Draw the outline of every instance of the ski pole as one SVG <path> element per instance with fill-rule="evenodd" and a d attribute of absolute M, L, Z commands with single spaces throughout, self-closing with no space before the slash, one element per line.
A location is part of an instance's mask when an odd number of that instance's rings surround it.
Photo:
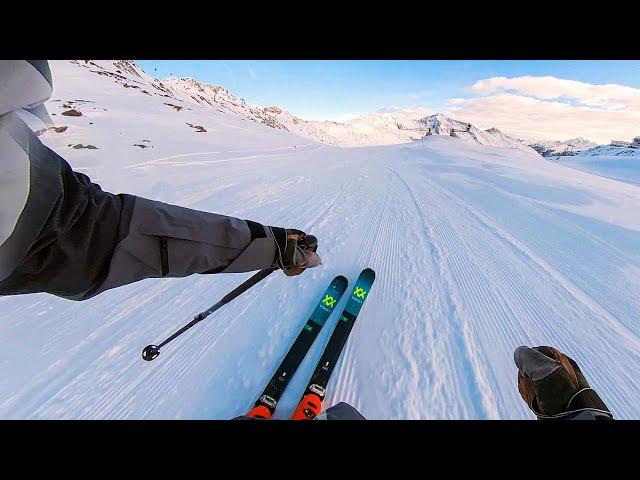
<path fill-rule="evenodd" d="M 256 284 L 278 269 L 278 267 L 270 267 L 260 271 L 248 279 L 226 295 L 219 301 L 207 309 L 195 315 L 192 321 L 191 321 L 167 338 L 158 345 L 151 344 L 146 346 L 142 352 L 142 358 L 146 361 L 153 361 L 160 353 L 160 348 L 169 343 L 220 308 L 230 302 Z M 305 248 L 313 248 L 317 245 L 317 241 L 315 237 L 311 235 L 307 235 L 299 240 L 298 244 Z"/>
<path fill-rule="evenodd" d="M 260 271 L 248 279 L 226 295 L 219 301 L 207 309 L 195 315 L 193 319 L 158 345 L 147 345 L 142 352 L 142 358 L 147 361 L 155 359 L 160 353 L 159 349 L 173 340 L 226 304 L 230 302 L 238 296 L 265 278 L 276 270 L 276 268 L 268 268 Z"/>

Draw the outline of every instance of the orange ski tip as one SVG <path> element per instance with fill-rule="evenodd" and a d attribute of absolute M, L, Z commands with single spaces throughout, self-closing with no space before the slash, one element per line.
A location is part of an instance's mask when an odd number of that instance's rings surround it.
<path fill-rule="evenodd" d="M 262 419 L 270 419 L 271 415 L 270 409 L 263 405 L 258 405 L 251 409 L 247 414 L 247 416 Z"/>
<path fill-rule="evenodd" d="M 292 417 L 292 420 L 312 420 L 321 413 L 322 407 L 322 401 L 320 397 L 313 393 L 311 393 L 304 396 L 298 405 Z"/>

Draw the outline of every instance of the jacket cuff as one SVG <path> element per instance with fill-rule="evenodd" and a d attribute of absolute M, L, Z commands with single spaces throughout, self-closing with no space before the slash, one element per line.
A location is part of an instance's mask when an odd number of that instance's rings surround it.
<path fill-rule="evenodd" d="M 247 221 L 251 233 L 252 241 L 232 263 L 221 272 L 226 273 L 235 273 L 244 272 L 271 267 L 275 265 L 276 247 L 275 240 L 270 231 L 260 224 L 255 222 Z"/>

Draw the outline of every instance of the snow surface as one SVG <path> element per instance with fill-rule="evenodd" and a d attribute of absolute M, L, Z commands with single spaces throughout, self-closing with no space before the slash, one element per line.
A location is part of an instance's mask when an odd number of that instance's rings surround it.
<path fill-rule="evenodd" d="M 251 274 L 197 275 L 182 279 L 150 279 L 107 292 L 86 302 L 73 302 L 45 294 L 0 297 L 0 418 L 204 418 L 230 418 L 247 412 L 287 350 L 329 282 L 337 274 L 345 274 L 352 284 L 362 268 L 373 267 L 376 281 L 329 384 L 326 406 L 346 400 L 371 419 L 438 419 L 533 418 L 518 394 L 513 352 L 517 345 L 554 345 L 575 358 L 617 418 L 640 418 L 640 322 L 640 187 L 576 170 L 523 150 L 489 146 L 437 134 L 405 145 L 340 148 L 312 141 L 239 114 L 182 100 L 128 63 L 120 63 L 121 79 L 104 73 L 115 71 L 112 62 L 53 62 L 54 95 L 48 106 L 58 126 L 69 126 L 65 132 L 46 131 L 40 138 L 109 191 L 133 193 L 193 208 L 246 218 L 272 225 L 301 228 L 318 236 L 323 265 L 291 279 L 276 273 L 162 350 L 160 357 L 151 363 L 140 360 L 141 348 L 166 337 Z M 333 314 L 281 400 L 276 419 L 290 416 L 338 316 Z M 60 116 L 70 102 L 84 114 L 79 117 Z M 71 148 L 77 145 L 94 145 L 97 149 Z"/>

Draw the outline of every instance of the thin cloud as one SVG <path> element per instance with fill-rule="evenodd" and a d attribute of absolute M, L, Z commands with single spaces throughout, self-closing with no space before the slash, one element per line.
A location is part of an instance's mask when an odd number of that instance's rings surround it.
<path fill-rule="evenodd" d="M 494 77 L 477 81 L 471 88 L 472 92 L 480 94 L 491 94 L 499 92 L 510 92 L 545 100 L 572 100 L 580 105 L 615 110 L 640 110 L 640 89 L 617 84 L 593 84 L 572 80 L 558 78 L 550 76 L 543 77 L 524 76 L 515 78 L 499 77 Z"/>
<path fill-rule="evenodd" d="M 407 121 L 427 116 L 434 112 L 423 106 L 415 105 L 414 106 L 404 107 L 385 107 L 375 110 L 375 113 L 380 114 L 388 114 L 397 119 L 402 120 L 407 120 Z M 339 122 L 346 122 L 371 115 L 371 112 L 348 112 L 332 118 L 329 120 Z"/>
<path fill-rule="evenodd" d="M 424 106 L 418 105 L 414 105 L 407 107 L 384 107 L 377 110 L 376 109 L 376 113 L 383 113 L 398 114 L 418 118 L 422 116 L 427 116 L 432 113 L 429 109 Z"/>
<path fill-rule="evenodd" d="M 413 100 L 417 100 L 425 97 L 431 93 L 433 93 L 431 91 L 427 90 L 419 90 L 421 91 L 411 92 L 407 94 L 408 97 Z"/>
<path fill-rule="evenodd" d="M 350 121 L 360 117 L 365 114 L 363 112 L 355 113 L 353 113 L 347 112 L 333 119 L 328 120 L 331 121 L 339 122 L 341 123 Z"/>
<path fill-rule="evenodd" d="M 607 143 L 612 139 L 629 139 L 640 134 L 640 109 L 610 109 L 585 105 L 573 105 L 562 102 L 509 93 L 499 93 L 492 95 L 466 99 L 453 99 L 446 104 L 446 114 L 475 124 L 483 128 L 495 126 L 512 135 L 523 138 L 535 138 L 566 139 L 580 136 L 602 143 Z M 496 91 L 491 88 L 487 89 L 482 91 Z M 549 93 L 550 98 L 556 98 Z"/>

